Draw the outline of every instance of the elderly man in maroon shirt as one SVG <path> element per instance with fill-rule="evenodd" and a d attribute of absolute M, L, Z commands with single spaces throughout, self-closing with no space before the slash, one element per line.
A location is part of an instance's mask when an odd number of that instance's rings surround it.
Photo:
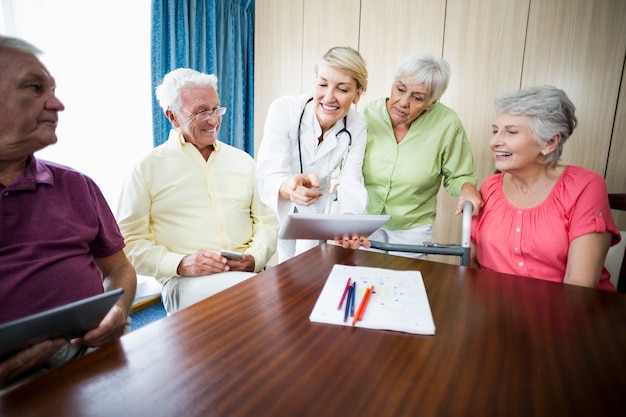
<path fill-rule="evenodd" d="M 81 337 L 67 343 L 62 339 L 44 341 L 0 361 L 0 389 L 24 375 L 53 367 L 81 354 L 88 347 L 96 347 L 120 337 L 126 330 L 129 311 L 135 294 L 136 282 L 135 271 L 123 252 L 124 243 L 114 217 L 98 187 L 91 179 L 69 168 L 35 158 L 33 153 L 55 142 L 58 113 L 65 108 L 55 94 L 55 80 L 37 56 L 41 52 L 25 41 L 0 35 L 0 324 L 12 320 L 114 289 L 123 288 L 125 293 L 98 326 Z"/>

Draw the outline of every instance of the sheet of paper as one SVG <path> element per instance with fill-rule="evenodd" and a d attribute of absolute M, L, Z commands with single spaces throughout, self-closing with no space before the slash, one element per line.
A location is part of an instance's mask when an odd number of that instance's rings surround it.
<path fill-rule="evenodd" d="M 344 322 L 344 313 L 345 299 L 341 308 L 337 308 L 349 277 L 357 285 L 355 302 L 358 306 L 367 288 L 373 285 L 374 291 L 370 298 L 362 320 L 356 322 L 355 327 L 390 330 L 427 335 L 435 335 L 435 327 L 421 273 L 417 271 L 399 271 L 379 268 L 339 265 L 334 265 L 310 316 L 310 321 L 330 324 L 352 326 L 352 317 Z"/>

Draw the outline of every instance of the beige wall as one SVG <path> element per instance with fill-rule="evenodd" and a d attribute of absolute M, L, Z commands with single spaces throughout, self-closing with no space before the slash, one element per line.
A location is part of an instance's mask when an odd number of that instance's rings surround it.
<path fill-rule="evenodd" d="M 267 108 L 271 100 L 281 95 L 309 92 L 313 85 L 313 63 L 331 46 L 348 45 L 358 49 L 368 62 L 369 88 L 358 107 L 376 98 L 388 95 L 395 66 L 404 56 L 421 51 L 429 51 L 444 57 L 453 68 L 449 87 L 441 101 L 457 111 L 466 128 L 477 164 L 476 174 L 480 182 L 493 171 L 493 161 L 487 146 L 493 114 L 492 105 L 494 96 L 526 85 L 551 84 L 565 90 L 576 105 L 580 125 L 565 146 L 563 162 L 588 167 L 605 176 L 609 192 L 626 192 L 626 84 L 624 65 L 626 53 L 626 1 L 620 0 L 389 0 L 256 0 L 255 59 L 255 149 L 260 144 Z M 451 220 L 456 200 L 441 191 L 434 237 L 440 242 L 459 241 L 460 222 Z M 626 215 L 620 218 L 620 227 L 626 230 Z"/>

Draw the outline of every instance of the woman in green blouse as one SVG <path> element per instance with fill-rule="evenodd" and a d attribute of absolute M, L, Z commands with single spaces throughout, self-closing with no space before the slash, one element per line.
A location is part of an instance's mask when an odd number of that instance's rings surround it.
<path fill-rule="evenodd" d="M 435 219 L 437 203 L 437 194 L 442 181 L 445 188 L 451 195 L 458 196 L 457 214 L 461 212 L 463 202 L 470 201 L 474 206 L 474 214 L 478 213 L 482 203 L 476 184 L 474 160 L 464 128 L 455 111 L 438 102 L 448 85 L 450 70 L 447 62 L 430 54 L 423 54 L 405 58 L 396 70 L 390 96 L 371 102 L 364 108 L 363 113 L 368 125 L 368 138 L 363 166 L 364 179 L 369 199 L 367 210 L 368 214 L 391 214 L 392 219 L 368 238 L 372 240 L 398 244 L 420 244 L 432 241 L 432 227 Z M 420 254 L 397 253 L 406 256 L 420 257 Z"/>

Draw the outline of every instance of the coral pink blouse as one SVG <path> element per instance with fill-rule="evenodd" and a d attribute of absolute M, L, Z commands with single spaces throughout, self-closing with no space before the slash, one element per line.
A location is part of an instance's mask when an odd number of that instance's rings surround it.
<path fill-rule="evenodd" d="M 483 269 L 558 282 L 563 282 L 565 273 L 570 242 L 579 236 L 596 232 L 609 232 L 613 234 L 611 245 L 617 244 L 620 240 L 619 230 L 614 222 L 608 202 L 606 185 L 603 178 L 595 172 L 576 166 L 566 166 L 548 197 L 538 206 L 531 208 L 518 208 L 511 205 L 502 192 L 503 173 L 491 176 L 481 185 L 480 192 L 485 204 L 478 216 L 472 219 L 472 240 L 476 245 L 478 262 Z M 609 279 L 609 272 L 604 268 L 598 285 L 599 289 L 616 291 Z"/>

